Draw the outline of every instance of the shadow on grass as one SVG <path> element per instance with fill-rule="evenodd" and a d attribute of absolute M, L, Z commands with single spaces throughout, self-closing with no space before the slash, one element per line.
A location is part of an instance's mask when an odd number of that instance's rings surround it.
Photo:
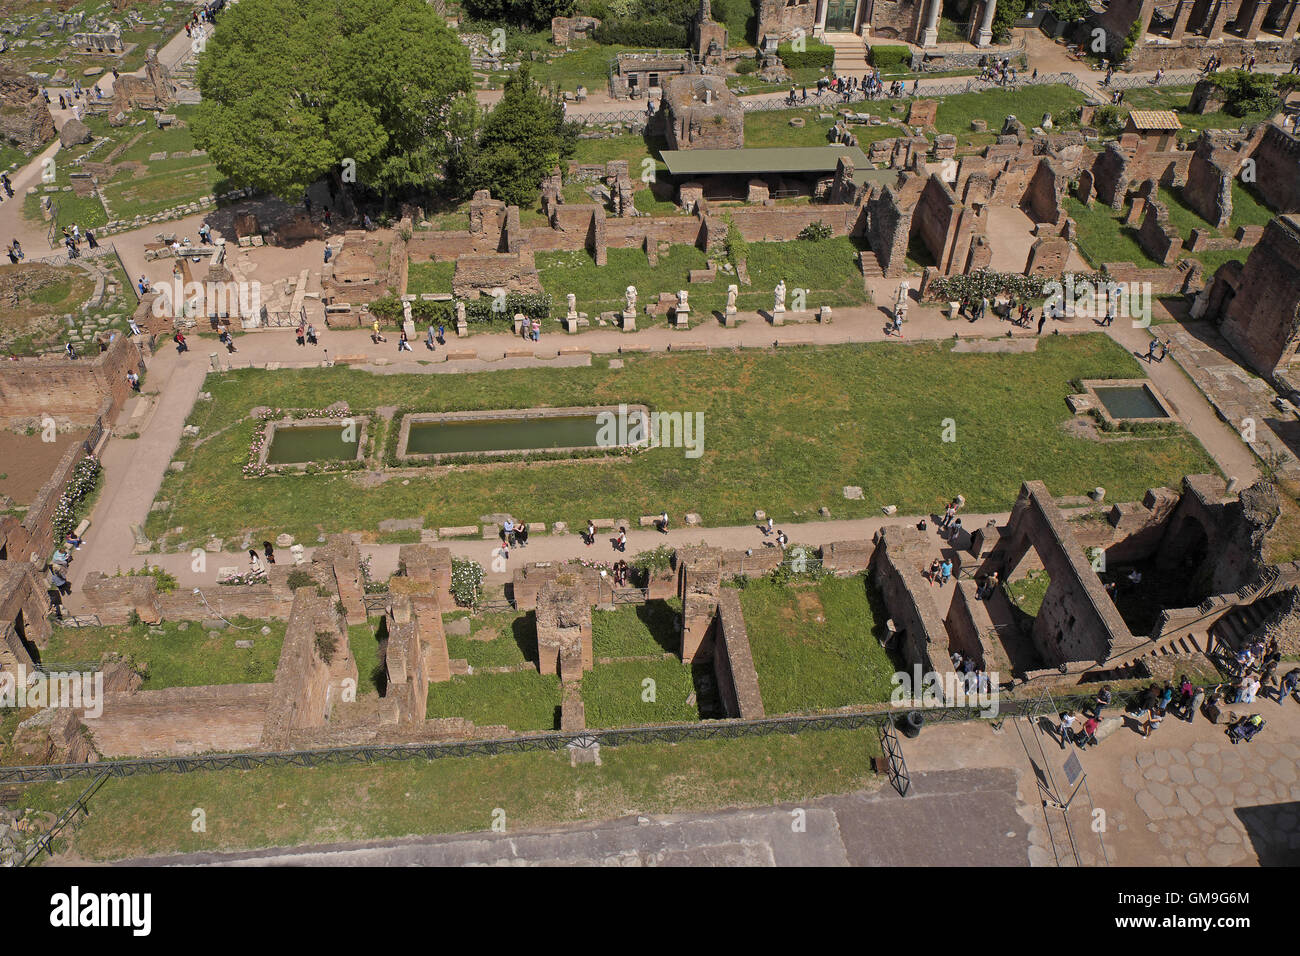
<path fill-rule="evenodd" d="M 539 663 L 536 626 L 536 612 L 528 612 L 514 619 L 511 625 L 512 636 L 525 660 L 535 664 Z M 557 727 L 559 726 L 557 717 Z"/>

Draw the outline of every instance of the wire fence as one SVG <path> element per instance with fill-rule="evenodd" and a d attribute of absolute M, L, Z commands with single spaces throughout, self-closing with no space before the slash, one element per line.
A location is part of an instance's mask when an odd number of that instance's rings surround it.
<path fill-rule="evenodd" d="M 1044 716 L 1060 709 L 1082 709 L 1096 701 L 1093 694 L 1059 695 L 1053 699 L 1040 694 L 1020 699 L 998 696 L 986 706 L 919 706 L 883 704 L 830 714 L 794 715 L 753 720 L 731 719 L 606 729 L 549 732 L 512 737 L 416 744 L 372 745 L 316 749 L 131 759 L 78 764 L 0 767 L 0 784 L 48 782 L 107 775 L 113 777 L 268 767 L 311 767 L 360 764 L 388 761 L 423 760 L 561 750 L 565 748 L 696 741 L 796 734 L 811 731 L 877 728 L 911 710 L 919 710 L 927 724 Z M 1125 706 L 1137 700 L 1138 691 L 1115 693 L 1111 706 Z"/>

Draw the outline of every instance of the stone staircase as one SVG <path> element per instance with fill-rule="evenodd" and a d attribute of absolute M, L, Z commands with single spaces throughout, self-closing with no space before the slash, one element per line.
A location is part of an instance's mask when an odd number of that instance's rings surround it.
<path fill-rule="evenodd" d="M 836 75 L 861 77 L 873 70 L 867 60 L 867 49 L 863 38 L 853 33 L 826 33 L 824 40 L 835 50 L 833 70 Z"/>
<path fill-rule="evenodd" d="M 1240 605 L 1218 619 L 1210 629 L 1208 651 L 1216 648 L 1228 654 L 1235 654 L 1244 642 L 1262 622 L 1285 604 L 1290 599 L 1286 591 L 1276 591 L 1260 598 L 1249 604 Z"/>
<path fill-rule="evenodd" d="M 884 279 L 885 277 L 876 253 L 872 250 L 862 250 L 859 254 L 859 262 L 865 281 L 876 279 Z"/>

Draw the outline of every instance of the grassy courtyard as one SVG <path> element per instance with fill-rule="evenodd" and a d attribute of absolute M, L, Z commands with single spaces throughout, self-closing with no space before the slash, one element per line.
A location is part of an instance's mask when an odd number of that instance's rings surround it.
<path fill-rule="evenodd" d="M 765 710 L 770 715 L 804 712 L 888 701 L 892 687 L 891 676 L 897 668 L 878 643 L 877 631 L 883 627 L 885 615 L 880 599 L 862 575 L 783 588 L 767 581 L 748 582 L 740 595 Z"/>
<path fill-rule="evenodd" d="M 576 292 L 578 309 L 592 314 L 623 309 L 626 286 L 637 286 L 640 303 L 653 301 L 659 292 L 689 291 L 694 323 L 714 321 L 708 313 L 725 308 L 727 285 L 737 282 L 735 275 L 720 271 L 712 283 L 688 284 L 688 271 L 707 268 L 707 255 L 695 246 L 675 245 L 659 254 L 657 266 L 652 267 L 642 249 L 608 249 L 607 266 L 597 267 L 589 251 L 538 253 L 536 258 L 543 288 L 562 303 L 567 292 Z M 772 306 L 772 289 L 783 278 L 790 290 L 807 289 L 807 307 L 859 305 L 869 300 L 857 259 L 858 247 L 852 239 L 839 237 L 815 242 L 798 240 L 776 243 L 750 242 L 747 264 L 751 285 L 742 287 L 736 303 L 741 310 L 767 309 Z"/>
<path fill-rule="evenodd" d="M 176 455 L 187 467 L 167 474 L 158 497 L 172 505 L 151 515 L 147 531 L 155 539 L 179 525 L 185 529 L 165 542 L 170 549 L 243 531 L 287 533 L 310 543 L 322 532 L 374 529 L 383 518 L 424 516 L 426 527 L 472 524 L 510 502 L 527 501 L 532 520 L 578 524 L 590 517 L 697 511 L 707 526 L 747 523 L 758 506 L 781 520 L 814 520 L 819 506 L 830 506 L 837 518 L 867 516 L 892 503 L 904 514 L 932 511 L 959 489 L 973 511 L 1007 509 L 1026 476 L 1040 478 L 1057 495 L 1081 494 L 1101 483 L 1118 501 L 1139 499 L 1146 488 L 1178 481 L 1184 474 L 1216 470 L 1197 440 L 1184 433 L 1136 441 L 1100 442 L 1072 435 L 1063 426 L 1071 418 L 1065 402 L 1072 379 L 1140 376 L 1138 361 L 1102 334 L 1044 337 L 1031 354 L 952 354 L 950 343 L 877 344 L 730 353 L 624 356 L 624 368 L 612 370 L 602 358 L 589 367 L 462 374 L 452 390 L 438 376 L 376 375 L 344 368 L 267 371 L 249 369 L 209 376 L 204 386 L 214 400 L 197 404 L 188 421 L 200 429 L 201 446 L 186 438 Z M 607 459 L 468 469 L 363 487 L 344 474 L 243 479 L 241 471 L 256 424 L 247 416 L 251 407 L 319 408 L 341 399 L 357 411 L 386 404 L 440 411 L 644 402 L 654 409 L 700 411 L 705 419 L 704 454 L 691 460 L 682 449 L 659 448 Z M 958 441 L 941 441 L 943 419 L 955 418 Z M 863 486 L 863 501 L 844 500 L 844 485 Z"/>
<path fill-rule="evenodd" d="M 71 833 L 70 848 L 89 859 L 101 860 L 155 854 L 392 838 L 416 834 L 487 831 L 497 807 L 505 812 L 507 831 L 612 818 L 632 813 L 660 814 L 767 805 L 878 786 L 869 759 L 880 752 L 875 729 L 816 731 L 793 735 L 603 748 L 601 766 L 587 764 L 571 767 L 566 753 L 539 753 L 312 768 L 262 768 L 254 770 L 153 775 L 111 779 L 95 796 L 91 812 Z M 22 805 L 60 812 L 85 788 L 85 780 L 27 786 L 20 798 Z M 193 807 L 206 808 L 207 832 L 195 833 L 190 826 Z"/>
<path fill-rule="evenodd" d="M 478 726 L 504 725 L 517 732 L 557 730 L 561 698 L 559 678 L 553 675 L 541 675 L 534 668 L 521 671 L 454 676 L 449 681 L 429 684 L 427 718 L 464 717 Z"/>
<path fill-rule="evenodd" d="M 255 621 L 237 617 L 230 620 L 233 626 L 220 630 L 206 630 L 199 622 L 169 621 L 157 626 L 144 625 L 68 628 L 56 626 L 47 648 L 40 655 L 47 664 L 98 662 L 105 654 L 121 654 L 147 670 L 142 689 L 267 682 L 273 681 L 284 639 L 285 621 Z M 253 648 L 236 648 L 237 640 L 252 640 Z M 264 626 L 270 629 L 269 635 L 260 632 Z"/>

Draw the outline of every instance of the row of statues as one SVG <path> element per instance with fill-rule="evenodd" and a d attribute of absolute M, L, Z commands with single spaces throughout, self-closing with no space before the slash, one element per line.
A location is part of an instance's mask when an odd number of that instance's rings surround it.
<path fill-rule="evenodd" d="M 634 285 L 628 285 L 625 291 L 625 307 L 624 314 L 630 317 L 635 316 L 638 292 Z M 784 312 L 786 308 L 786 298 L 787 290 L 785 282 L 781 279 L 774 291 L 774 312 Z M 737 285 L 731 283 L 727 290 L 726 310 L 728 314 L 735 313 L 739 289 Z M 689 311 L 688 290 L 680 290 L 677 294 L 678 302 L 677 311 L 685 312 Z M 575 309 L 575 297 L 571 292 L 568 297 L 570 313 Z"/>

